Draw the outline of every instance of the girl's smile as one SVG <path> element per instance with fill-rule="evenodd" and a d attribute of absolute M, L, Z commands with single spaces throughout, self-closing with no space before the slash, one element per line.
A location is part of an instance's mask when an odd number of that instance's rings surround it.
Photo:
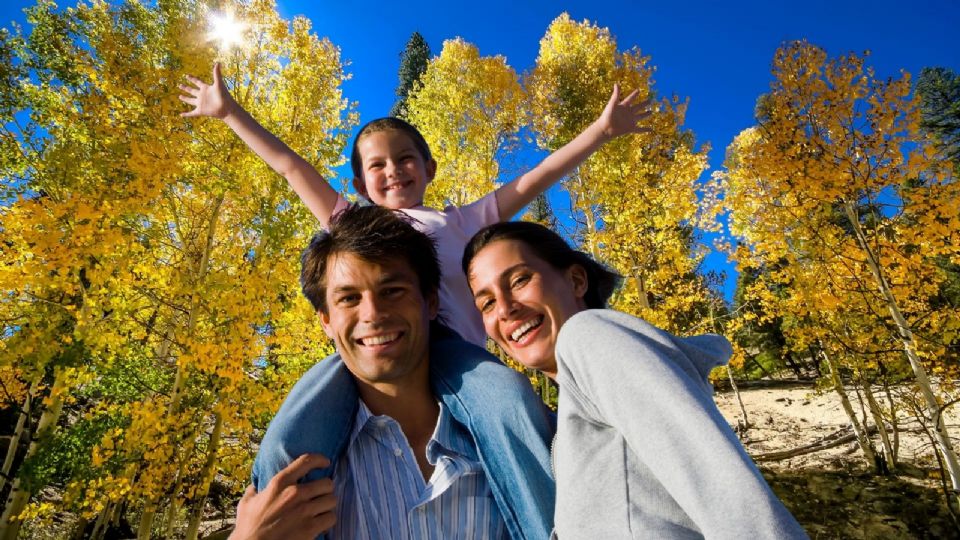
<path fill-rule="evenodd" d="M 361 157 L 363 175 L 362 179 L 354 179 L 354 185 L 358 192 L 376 204 L 393 209 L 405 209 L 421 205 L 426 188 L 436 171 L 436 163 L 432 160 L 426 161 L 408 134 L 397 130 L 390 129 L 365 134 L 358 144 L 358 150 Z"/>

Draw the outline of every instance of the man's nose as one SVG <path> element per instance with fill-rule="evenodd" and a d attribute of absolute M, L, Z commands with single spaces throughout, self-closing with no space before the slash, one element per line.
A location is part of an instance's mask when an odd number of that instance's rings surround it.
<path fill-rule="evenodd" d="M 381 301 L 374 294 L 364 294 L 361 300 L 359 313 L 361 320 L 365 322 L 377 322 L 383 319 L 386 315 Z"/>

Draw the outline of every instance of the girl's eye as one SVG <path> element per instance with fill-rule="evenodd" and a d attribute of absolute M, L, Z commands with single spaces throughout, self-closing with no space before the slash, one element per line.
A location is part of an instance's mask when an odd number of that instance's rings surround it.
<path fill-rule="evenodd" d="M 373 162 L 368 165 L 368 170 L 375 170 L 379 169 L 383 167 L 383 163 L 381 162 Z"/>

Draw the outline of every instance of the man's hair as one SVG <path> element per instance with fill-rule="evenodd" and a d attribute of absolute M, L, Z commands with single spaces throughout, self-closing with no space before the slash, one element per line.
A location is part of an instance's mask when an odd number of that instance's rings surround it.
<path fill-rule="evenodd" d="M 347 253 L 352 254 L 365 261 L 380 265 L 393 260 L 404 260 L 418 277 L 420 292 L 425 297 L 438 291 L 441 273 L 435 245 L 430 237 L 414 228 L 407 215 L 375 205 L 363 206 L 352 204 L 332 217 L 327 230 L 315 235 L 301 256 L 301 286 L 304 294 L 316 310 L 328 313 L 326 302 L 326 273 L 332 256 Z"/>
<path fill-rule="evenodd" d="M 384 131 L 398 131 L 407 135 L 411 140 L 425 162 L 432 160 L 432 154 L 424 137 L 414 126 L 403 120 L 395 117 L 383 117 L 369 122 L 360 129 L 353 142 L 351 156 L 351 167 L 355 178 L 360 180 L 364 179 L 362 157 L 359 152 L 359 145 L 363 138 L 373 133 Z"/>
<path fill-rule="evenodd" d="M 486 246 L 498 240 L 510 240 L 522 242 L 534 252 L 534 254 L 557 270 L 565 270 L 576 264 L 584 268 L 586 272 L 588 285 L 584 300 L 588 309 L 604 308 L 609 298 L 621 281 L 621 276 L 595 260 L 585 253 L 572 249 L 563 238 L 545 226 L 531 222 L 501 222 L 486 227 L 475 234 L 465 247 L 462 263 L 463 272 L 467 275 L 473 258 Z"/>

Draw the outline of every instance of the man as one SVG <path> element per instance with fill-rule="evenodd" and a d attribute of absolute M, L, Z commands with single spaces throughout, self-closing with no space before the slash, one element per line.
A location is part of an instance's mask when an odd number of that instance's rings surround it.
<path fill-rule="evenodd" d="M 293 389 L 266 433 L 254 467 L 254 485 L 241 500 L 234 538 L 311 538 L 332 526 L 332 538 L 547 538 L 551 529 L 554 495 L 548 448 L 552 427 L 543 407 L 524 378 L 495 361 L 487 352 L 468 344 L 437 322 L 440 269 L 432 241 L 390 210 L 374 206 L 354 207 L 335 216 L 329 231 L 315 237 L 303 255 L 301 280 L 304 292 L 317 311 L 326 334 L 335 341 L 338 353 L 309 370 Z M 483 411 L 468 410 L 457 396 L 469 384 L 472 402 L 490 403 Z M 454 361 L 458 369 L 443 369 Z M 317 393 L 317 387 L 337 390 Z"/>

